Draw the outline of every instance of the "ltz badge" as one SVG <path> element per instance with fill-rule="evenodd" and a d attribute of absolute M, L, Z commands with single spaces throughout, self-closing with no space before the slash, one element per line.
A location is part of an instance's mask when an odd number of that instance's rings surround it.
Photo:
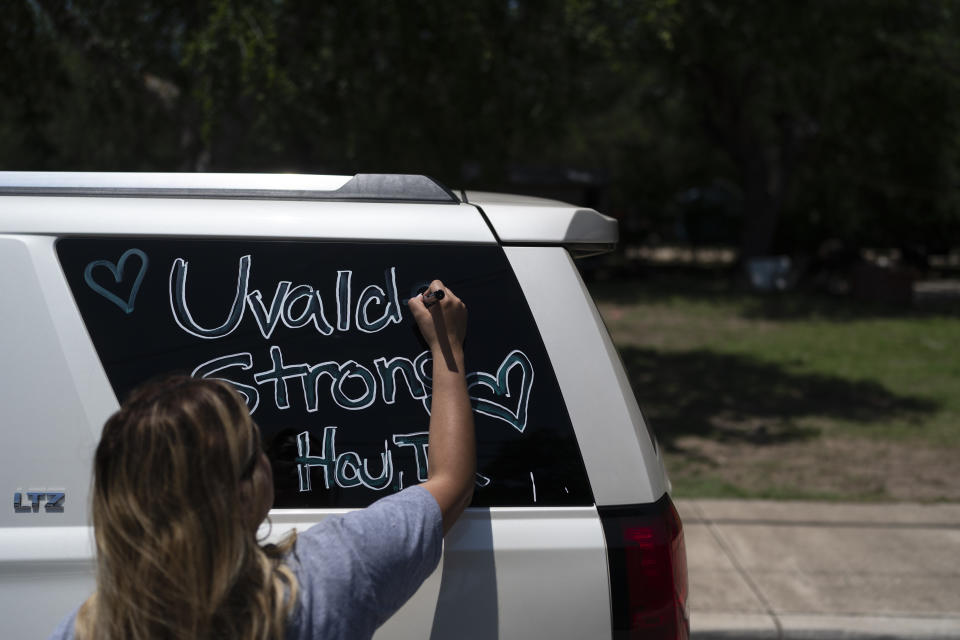
<path fill-rule="evenodd" d="M 13 505 L 15 513 L 39 513 L 41 502 L 44 502 L 44 508 L 47 513 L 64 513 L 65 493 L 61 491 L 33 490 L 27 491 L 16 491 L 13 495 Z"/>

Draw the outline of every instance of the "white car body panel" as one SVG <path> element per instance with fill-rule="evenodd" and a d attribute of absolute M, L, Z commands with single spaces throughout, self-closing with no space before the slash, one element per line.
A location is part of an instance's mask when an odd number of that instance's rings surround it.
<path fill-rule="evenodd" d="M 0 389 L 5 445 L 0 480 L 7 501 L 15 490 L 61 490 L 67 492 L 63 513 L 48 513 L 42 503 L 37 513 L 15 513 L 10 501 L 0 513 L 0 638 L 45 638 L 58 621 L 79 605 L 93 590 L 93 546 L 90 527 L 86 526 L 92 457 L 103 422 L 117 407 L 116 399 L 87 334 L 53 250 L 53 237 L 0 236 L 0 329 L 3 333 L 3 364 L 19 374 L 5 377 Z M 58 392 L 44 399 L 38 389 L 54 388 Z"/>
<path fill-rule="evenodd" d="M 0 483 L 9 501 L 13 491 L 42 489 L 59 490 L 69 489 L 65 513 L 47 513 L 42 504 L 38 513 L 19 514 L 11 507 L 0 511 L 0 527 L 72 526 L 86 524 L 86 509 L 92 456 L 103 422 L 116 407 L 116 400 L 84 327 L 57 261 L 50 238 L 23 238 L 0 236 L 0 272 L 5 274 L 0 283 L 0 327 L 3 337 L 3 365 L 18 375 L 5 375 L 0 390 L 0 405 L 3 409 L 5 457 L 0 469 Z"/>
<path fill-rule="evenodd" d="M 667 491 L 666 475 L 617 353 L 600 316 L 567 251 L 560 247 L 503 247 L 524 293 L 549 354 L 574 428 L 597 505 L 622 505 L 654 502 Z"/>
<path fill-rule="evenodd" d="M 610 629 L 609 588 L 603 535 L 596 508 L 469 508 L 446 537 L 440 566 L 409 601 L 374 636 L 379 639 L 561 638 L 568 639 L 598 638 L 597 629 Z M 341 510 L 288 510 L 272 512 L 271 540 L 279 539 L 292 528 L 302 530 Z"/>
<path fill-rule="evenodd" d="M 126 197 L 79 197 L 67 199 L 54 196 L 0 196 L 0 233 L 113 236 L 118 235 L 180 235 L 196 237 L 240 237 L 375 241 L 492 244 L 496 240 L 475 207 L 465 204 L 443 204 L 307 201 L 297 200 L 136 198 Z"/>

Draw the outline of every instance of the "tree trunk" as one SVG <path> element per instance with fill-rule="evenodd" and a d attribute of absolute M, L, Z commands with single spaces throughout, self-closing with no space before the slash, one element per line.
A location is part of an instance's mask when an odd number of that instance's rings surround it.
<path fill-rule="evenodd" d="M 743 136 L 737 155 L 740 162 L 743 193 L 743 226 L 741 230 L 741 260 L 772 254 L 779 218 L 795 163 L 798 143 L 793 121 L 786 116 L 778 119 L 778 137 L 763 144 L 756 132 L 750 131 Z"/>
<path fill-rule="evenodd" d="M 740 253 L 741 260 L 746 260 L 752 257 L 771 255 L 779 214 L 779 199 L 770 193 L 769 169 L 761 154 L 750 154 L 743 164 L 742 184 L 743 188 L 743 225 L 741 230 Z"/>

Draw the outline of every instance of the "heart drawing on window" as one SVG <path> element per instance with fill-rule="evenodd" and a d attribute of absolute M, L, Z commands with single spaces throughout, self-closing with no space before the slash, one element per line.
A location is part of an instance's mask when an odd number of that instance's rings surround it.
<path fill-rule="evenodd" d="M 519 350 L 514 350 L 505 357 L 499 366 L 495 375 L 480 371 L 467 374 L 466 379 L 472 407 L 476 413 L 486 415 L 504 421 L 519 432 L 524 432 L 527 424 L 528 408 L 534 376 L 533 366 L 526 354 Z M 423 371 L 429 360 L 427 351 L 417 360 L 418 374 L 427 389 L 431 389 L 431 378 Z M 510 373 L 515 367 L 520 367 L 519 391 L 511 392 Z M 423 400 L 424 407 L 430 412 L 431 395 L 427 395 Z M 493 392 L 493 398 L 480 396 L 484 387 Z M 516 405 L 514 410 L 499 399 L 512 399 L 516 401 L 507 404 Z"/>
<path fill-rule="evenodd" d="M 519 350 L 513 350 L 503 361 L 498 368 L 495 376 L 485 372 L 476 372 L 468 374 L 467 379 L 468 390 L 475 411 L 504 421 L 522 433 L 526 428 L 528 407 L 534 376 L 532 364 L 526 354 Z M 515 398 L 517 409 L 513 410 L 501 403 L 484 397 L 476 397 L 477 387 L 485 387 L 491 390 L 495 398 Z M 518 393 L 512 395 L 509 380 L 509 374 L 515 367 L 519 367 L 522 375 Z"/>
<path fill-rule="evenodd" d="M 94 291 L 116 305 L 128 315 L 134 311 L 134 302 L 148 267 L 148 258 L 144 252 L 136 248 L 131 248 L 124 252 L 116 263 L 105 260 L 95 260 L 87 264 L 84 270 L 84 279 L 87 285 Z M 140 259 L 140 267 L 125 299 L 101 284 L 95 278 L 95 269 L 103 268 L 109 271 L 113 278 L 112 287 L 117 288 L 125 279 L 125 266 L 127 261 L 132 255 Z"/>

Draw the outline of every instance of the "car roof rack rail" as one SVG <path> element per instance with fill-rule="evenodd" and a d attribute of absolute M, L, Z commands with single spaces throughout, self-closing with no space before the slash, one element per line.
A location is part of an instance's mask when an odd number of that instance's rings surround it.
<path fill-rule="evenodd" d="M 10 172 L 0 172 L 0 195 L 82 196 L 97 197 L 144 197 L 240 199 L 272 199 L 403 202 L 458 204 L 460 200 L 454 193 L 430 177 L 411 174 L 358 174 L 351 176 L 289 174 L 72 172 Z"/>

